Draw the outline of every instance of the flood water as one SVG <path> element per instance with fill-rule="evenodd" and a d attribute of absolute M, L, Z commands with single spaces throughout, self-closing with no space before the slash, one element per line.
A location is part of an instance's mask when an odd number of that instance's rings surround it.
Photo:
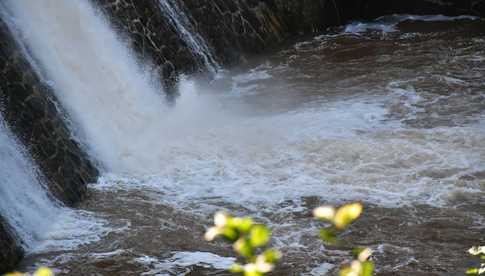
<path fill-rule="evenodd" d="M 254 217 L 274 229 L 272 245 L 280 249 L 285 257 L 276 275 L 334 275 L 341 263 L 350 260 L 347 248 L 326 247 L 318 240 L 318 230 L 322 225 L 311 217 L 312 209 L 320 205 L 362 201 L 366 207 L 363 217 L 341 237 L 348 243 L 372 247 L 378 275 L 461 275 L 470 263 L 466 251 L 471 245 L 485 244 L 485 21 L 468 18 L 419 17 L 412 19 L 394 16 L 367 23 L 356 23 L 330 30 L 325 34 L 292 43 L 272 54 L 250 60 L 246 66 L 226 71 L 212 82 L 186 77 L 179 86 L 181 96 L 164 121 L 163 129 L 143 155 L 158 154 L 155 174 L 106 173 L 99 182 L 90 186 L 90 198 L 78 208 L 93 214 L 109 229 L 100 240 L 69 249 L 51 249 L 28 256 L 20 267 L 27 271 L 40 263 L 56 268 L 59 275 L 225 275 L 224 271 L 233 261 L 231 247 L 223 243 L 208 243 L 202 240 L 205 229 L 212 224 L 212 214 L 222 209 L 237 215 Z"/>

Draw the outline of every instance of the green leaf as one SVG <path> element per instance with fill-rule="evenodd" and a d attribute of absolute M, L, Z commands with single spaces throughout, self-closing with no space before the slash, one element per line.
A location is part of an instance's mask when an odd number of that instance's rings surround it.
<path fill-rule="evenodd" d="M 236 263 L 231 266 L 230 271 L 232 273 L 243 273 L 244 271 L 244 269 L 242 265 L 237 263 Z"/>
<path fill-rule="evenodd" d="M 477 268 L 469 268 L 466 272 L 467 275 L 478 275 L 479 271 L 479 269 Z"/>
<path fill-rule="evenodd" d="M 250 258 L 254 257 L 254 250 L 250 242 L 246 239 L 241 238 L 235 243 L 234 244 L 234 249 L 242 256 L 246 258 Z"/>
<path fill-rule="evenodd" d="M 252 219 L 250 218 L 243 218 L 238 227 L 238 230 L 243 233 L 248 233 L 251 229 L 252 228 L 254 223 Z"/>
<path fill-rule="evenodd" d="M 252 219 L 250 218 L 241 218 L 238 217 L 228 220 L 227 224 L 228 226 L 236 229 L 243 234 L 247 234 L 253 225 L 254 224 Z"/>
<path fill-rule="evenodd" d="M 334 223 L 337 229 L 344 229 L 355 220 L 360 216 L 363 210 L 363 205 L 359 203 L 351 203 L 353 204 L 348 204 L 343 206 L 339 208 L 336 214 L 334 219 Z"/>
<path fill-rule="evenodd" d="M 362 276 L 371 276 L 373 275 L 374 267 L 374 263 L 369 261 L 368 261 L 362 263 Z"/>
<path fill-rule="evenodd" d="M 266 250 L 263 254 L 266 261 L 267 262 L 273 264 L 274 264 L 281 258 L 281 254 L 278 250 L 272 249 L 268 249 L 270 250 Z"/>
<path fill-rule="evenodd" d="M 250 234 L 250 242 L 253 247 L 260 247 L 266 245 L 270 239 L 271 234 L 269 229 L 266 226 L 262 225 L 256 225 L 251 229 Z"/>
<path fill-rule="evenodd" d="M 333 244 L 337 243 L 338 240 L 337 235 L 333 230 L 329 228 L 325 228 L 320 230 L 320 237 L 324 242 L 329 244 Z"/>
<path fill-rule="evenodd" d="M 362 247 L 356 247 L 358 248 L 354 248 L 352 251 L 352 254 L 357 258 L 363 251 L 367 249 L 368 248 Z"/>
<path fill-rule="evenodd" d="M 221 234 L 223 235 L 223 237 L 229 241 L 233 242 L 239 239 L 239 234 L 234 228 L 228 227 L 224 227 Z"/>
<path fill-rule="evenodd" d="M 342 268 L 339 273 L 340 276 L 345 276 L 352 275 L 353 271 L 354 273 L 353 269 L 349 266 L 346 266 Z"/>
<path fill-rule="evenodd" d="M 264 274 L 258 271 L 245 271 L 244 274 L 244 276 L 263 276 Z"/>

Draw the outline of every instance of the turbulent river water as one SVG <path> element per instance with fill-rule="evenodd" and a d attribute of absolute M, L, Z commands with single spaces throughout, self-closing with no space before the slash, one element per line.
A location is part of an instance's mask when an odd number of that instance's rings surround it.
<path fill-rule="evenodd" d="M 214 81 L 208 82 L 202 78 L 187 78 L 178 85 L 181 95 L 174 107 L 167 111 L 152 111 L 163 117 L 152 133 L 128 133 L 129 147 L 114 156 L 104 149 L 111 146 L 108 137 L 103 137 L 106 147 L 94 149 L 110 159 L 117 159 L 98 182 L 90 186 L 90 198 L 79 207 L 87 214 L 93 214 L 98 224 L 104 224 L 98 238 L 75 247 L 51 247 L 28 255 L 21 267 L 27 271 L 40 263 L 56 268 L 59 274 L 88 275 L 224 275 L 224 271 L 233 261 L 230 247 L 222 243 L 206 243 L 201 236 L 211 224 L 214 211 L 223 210 L 239 215 L 251 216 L 273 228 L 273 245 L 283 251 L 284 259 L 276 275 L 322 275 L 335 273 L 341 263 L 350 260 L 346 248 L 324 247 L 318 238 L 319 223 L 312 219 L 311 210 L 319 205 L 361 201 L 366 205 L 364 216 L 341 237 L 352 244 L 372 247 L 379 275 L 461 275 L 469 263 L 466 249 L 485 242 L 485 22 L 472 18 L 389 16 L 373 22 L 358 22 L 330 30 L 322 35 L 291 43 L 275 52 L 249 61 L 247 65 L 221 73 Z"/>

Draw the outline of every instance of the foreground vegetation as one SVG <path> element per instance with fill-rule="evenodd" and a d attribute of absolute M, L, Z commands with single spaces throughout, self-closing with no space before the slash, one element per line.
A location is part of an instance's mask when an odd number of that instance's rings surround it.
<path fill-rule="evenodd" d="M 214 216 L 214 226 L 208 229 L 205 235 L 206 240 L 211 241 L 218 237 L 222 238 L 228 242 L 232 243 L 235 252 L 244 263 L 235 263 L 230 270 L 234 273 L 241 273 L 245 276 L 262 276 L 274 270 L 276 264 L 281 257 L 281 253 L 275 249 L 264 249 L 270 241 L 271 232 L 265 225 L 257 224 L 250 218 L 244 218 L 234 217 L 226 213 L 220 212 Z M 362 204 L 358 203 L 344 205 L 338 209 L 330 206 L 323 206 L 315 209 L 313 213 L 316 218 L 331 224 L 331 226 L 321 229 L 320 236 L 324 243 L 335 245 L 339 243 L 338 235 L 343 231 L 362 214 L 363 208 Z M 374 263 L 368 260 L 373 252 L 368 248 L 356 248 L 354 251 L 356 258 L 349 264 L 341 268 L 340 273 L 341 276 L 372 276 L 374 269 Z"/>
<path fill-rule="evenodd" d="M 217 212 L 214 217 L 214 225 L 207 230 L 204 237 L 207 241 L 212 241 L 217 238 L 221 238 L 231 244 L 240 261 L 233 264 L 230 270 L 232 273 L 239 274 L 246 276 L 262 276 L 275 270 L 276 265 L 282 256 L 281 252 L 273 248 L 267 248 L 271 238 L 271 230 L 265 225 L 256 223 L 252 218 L 246 217 L 236 217 L 224 212 Z M 339 235 L 344 231 L 356 220 L 360 217 L 363 211 L 363 205 L 359 203 L 350 203 L 337 208 L 330 206 L 324 206 L 316 208 L 313 212 L 314 217 L 331 225 L 320 230 L 320 237 L 325 244 L 334 245 L 340 245 Z M 355 258 L 347 264 L 341 267 L 339 273 L 340 276 L 372 276 L 374 271 L 374 264 L 371 260 L 372 251 L 368 248 L 356 248 L 352 251 Z M 480 260 L 479 266 L 467 269 L 466 274 L 471 275 L 485 275 L 485 246 L 478 246 L 470 249 L 469 253 Z M 54 276 L 53 271 L 48 268 L 42 267 L 31 276 Z M 15 272 L 4 275 L 7 276 L 29 276 L 31 275 Z"/>
<path fill-rule="evenodd" d="M 476 267 L 468 269 L 467 274 L 472 275 L 478 275 L 485 274 L 485 246 L 479 246 L 471 248 L 468 252 L 472 255 L 480 259 L 480 263 L 478 267 Z"/>

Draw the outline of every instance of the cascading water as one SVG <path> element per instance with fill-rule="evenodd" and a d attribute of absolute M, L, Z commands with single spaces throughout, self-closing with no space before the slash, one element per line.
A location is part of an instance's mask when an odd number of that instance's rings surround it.
<path fill-rule="evenodd" d="M 215 73 L 221 69 L 220 65 L 217 62 L 210 47 L 207 44 L 203 38 L 196 32 L 194 27 L 187 16 L 178 5 L 176 1 L 170 0 L 159 0 L 160 6 L 163 13 L 171 22 L 175 29 L 177 29 L 181 37 L 187 44 L 190 48 L 194 54 L 198 55 L 202 60 L 205 66 L 210 72 Z"/>
<path fill-rule="evenodd" d="M 87 146 L 90 153 L 102 163 L 107 170 L 115 172 L 128 172 L 147 169 L 155 162 L 153 158 L 133 153 L 150 152 L 151 141 L 158 138 L 150 133 L 160 133 L 157 122 L 163 119 L 165 107 L 159 81 L 137 63 L 133 55 L 123 44 L 100 13 L 91 5 L 91 1 L 78 0 L 70 1 L 47 0 L 43 1 L 19 0 L 10 0 L 2 2 L 15 28 L 19 41 L 23 42 L 47 80 L 53 86 L 55 94 L 68 113 L 74 125 L 73 130 Z"/>
<path fill-rule="evenodd" d="M 42 177 L 24 150 L 6 126 L 2 117 L 0 115 L 0 212 L 21 239 L 21 243 L 28 253 L 52 249 L 64 249 L 90 241 L 96 240 L 101 226 L 87 217 L 87 213 L 76 212 L 64 207 L 49 195 L 44 188 Z"/>

